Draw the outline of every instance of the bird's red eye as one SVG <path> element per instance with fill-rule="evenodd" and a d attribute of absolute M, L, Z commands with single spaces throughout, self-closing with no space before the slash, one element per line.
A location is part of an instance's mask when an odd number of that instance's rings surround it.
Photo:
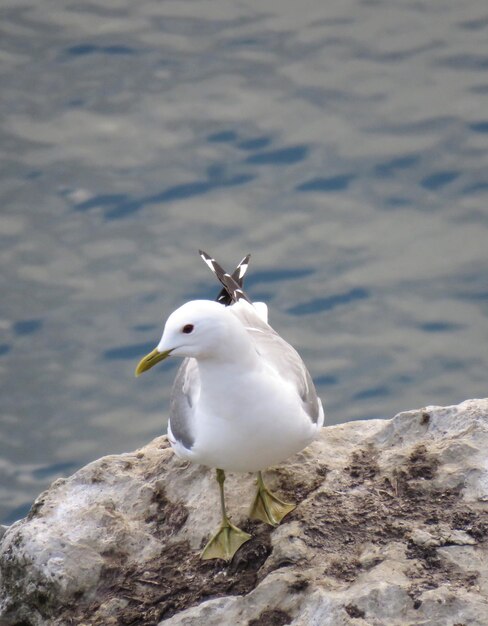
<path fill-rule="evenodd" d="M 182 328 L 182 332 L 186 334 L 190 334 L 193 331 L 194 327 L 192 324 L 187 324 Z"/>

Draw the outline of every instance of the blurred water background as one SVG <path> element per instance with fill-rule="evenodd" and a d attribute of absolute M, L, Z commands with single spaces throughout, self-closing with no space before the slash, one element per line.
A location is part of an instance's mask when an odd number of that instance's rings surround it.
<path fill-rule="evenodd" d="M 33 498 L 52 481 L 105 454 L 129 451 L 165 432 L 169 391 L 177 363 L 165 365 L 136 380 L 132 374 L 138 359 L 157 344 L 165 317 L 188 298 L 214 298 L 219 287 L 196 253 L 201 246 L 231 270 L 245 253 L 252 252 L 247 289 L 254 299 L 268 301 L 272 324 L 304 356 L 327 408 L 329 424 L 355 419 L 389 417 L 402 410 L 487 395 L 488 223 L 488 7 L 485 0 L 430 0 L 392 3 L 386 0 L 269 0 L 234 2 L 223 0 L 93 0 L 84 3 L 61 0 L 2 0 L 0 27 L 1 168 L 0 177 L 1 340 L 0 521 L 7 523 L 25 514 Z"/>

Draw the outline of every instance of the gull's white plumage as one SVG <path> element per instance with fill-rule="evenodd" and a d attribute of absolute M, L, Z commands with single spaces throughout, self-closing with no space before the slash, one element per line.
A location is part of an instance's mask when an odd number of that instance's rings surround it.
<path fill-rule="evenodd" d="M 219 486 L 222 520 L 218 530 L 207 543 L 201 555 L 201 559 L 222 558 L 229 561 L 238 549 L 250 539 L 251 535 L 232 524 L 226 510 L 224 490 L 225 470 L 257 471 L 257 490 L 250 512 L 251 517 L 274 526 L 295 509 L 295 505 L 284 501 L 270 491 L 264 482 L 261 470 L 284 459 L 308 445 L 319 431 L 324 419 L 323 409 L 308 371 L 297 352 L 267 324 L 267 307 L 262 303 L 253 304 L 243 289 L 243 279 L 249 263 L 249 255 L 243 258 L 231 276 L 214 259 L 201 250 L 200 256 L 223 285 L 216 302 L 203 300 L 188 302 L 171 314 L 166 323 L 161 340 L 156 349 L 141 359 L 136 369 L 137 376 L 169 356 L 178 356 L 184 359 L 172 388 L 168 437 L 176 454 L 191 461 L 216 468 L 216 479 Z"/>
<path fill-rule="evenodd" d="M 161 353 L 171 350 L 171 355 L 186 357 L 173 386 L 168 434 L 171 444 L 177 455 L 197 463 L 232 471 L 257 471 L 279 462 L 305 447 L 313 440 L 323 423 L 324 414 L 309 374 L 298 353 L 274 331 L 263 318 L 265 311 L 264 307 L 257 308 L 243 299 L 227 307 L 211 301 L 190 301 L 171 314 L 166 323 L 163 335 L 157 349 Z M 181 330 L 189 325 L 193 326 L 192 332 L 187 334 Z"/>

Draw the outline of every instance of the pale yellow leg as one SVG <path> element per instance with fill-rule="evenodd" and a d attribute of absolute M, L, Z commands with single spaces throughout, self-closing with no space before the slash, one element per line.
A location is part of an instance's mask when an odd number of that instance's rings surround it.
<path fill-rule="evenodd" d="M 258 488 L 250 513 L 251 518 L 260 520 L 273 526 L 277 526 L 285 516 L 296 508 L 296 504 L 287 503 L 281 500 L 268 489 L 264 483 L 261 472 L 258 472 L 257 482 Z"/>
<path fill-rule="evenodd" d="M 223 470 L 217 468 L 216 475 L 217 481 L 219 485 L 222 515 L 222 521 L 218 530 L 212 537 L 206 545 L 201 555 L 201 559 L 205 560 L 218 558 L 230 561 L 241 546 L 251 538 L 251 536 L 238 528 L 231 523 L 226 512 L 224 493 L 224 488 L 225 474 Z"/>

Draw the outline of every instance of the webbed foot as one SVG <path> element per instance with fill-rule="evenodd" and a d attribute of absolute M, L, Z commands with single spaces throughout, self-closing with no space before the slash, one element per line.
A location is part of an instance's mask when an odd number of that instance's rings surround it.
<path fill-rule="evenodd" d="M 268 489 L 264 483 L 262 477 L 261 472 L 259 472 L 257 482 L 258 488 L 250 513 L 251 518 L 260 520 L 273 526 L 277 526 L 285 516 L 296 508 L 295 504 L 285 502 L 279 498 Z"/>
<path fill-rule="evenodd" d="M 206 545 L 201 555 L 202 560 L 218 558 L 230 561 L 239 548 L 246 542 L 251 539 L 251 535 L 234 526 L 227 518 L 223 520 L 218 531 L 213 536 Z"/>

